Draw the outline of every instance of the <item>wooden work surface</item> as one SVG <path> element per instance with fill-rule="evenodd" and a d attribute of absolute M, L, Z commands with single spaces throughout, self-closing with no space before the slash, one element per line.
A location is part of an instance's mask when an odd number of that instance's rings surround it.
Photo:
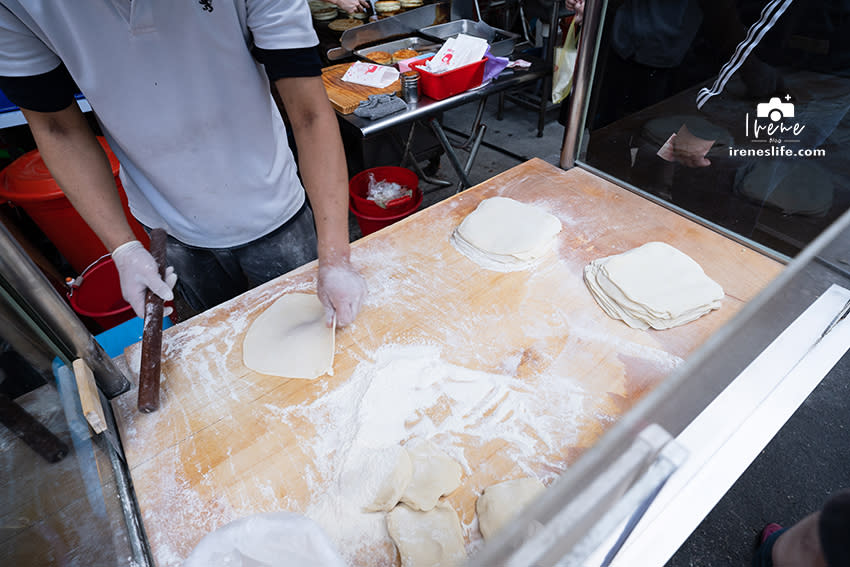
<path fill-rule="evenodd" d="M 322 79 L 330 101 L 334 109 L 343 114 L 351 114 L 358 107 L 360 102 L 367 99 L 371 94 L 392 94 L 400 92 L 400 78 L 389 86 L 381 89 L 343 81 L 342 77 L 353 63 L 343 63 L 322 69 Z"/>
<path fill-rule="evenodd" d="M 750 300 L 781 270 L 781 265 L 693 222 L 581 170 L 563 171 L 536 158 L 353 244 L 352 259 L 367 279 L 370 294 L 355 325 L 337 332 L 334 375 L 309 382 L 258 375 L 242 364 L 242 340 L 250 323 L 282 293 L 315 290 L 315 264 L 307 265 L 164 332 L 162 408 L 152 415 L 137 412 L 135 389 L 113 401 L 146 530 L 159 566 L 178 565 L 205 534 L 231 520 L 257 512 L 289 510 L 332 521 L 326 525 L 350 562 L 367 565 L 397 565 L 394 548 L 385 540 L 356 551 L 344 540 L 347 515 L 327 515 L 329 497 L 338 483 L 340 453 L 365 441 L 366 430 L 389 441 L 427 436 L 464 466 L 462 486 L 447 498 L 460 515 L 470 552 L 480 544 L 474 505 L 483 488 L 496 482 L 533 474 L 548 484 L 619 417 Z M 721 308 L 688 325 L 665 331 L 637 331 L 604 315 L 585 288 L 581 271 L 592 259 L 619 253 L 653 240 L 667 241 L 695 259 L 727 292 Z M 448 240 L 453 228 L 485 198 L 500 195 L 541 206 L 561 219 L 563 228 L 553 254 L 528 272 L 501 273 L 484 270 L 456 251 Z M 431 401 L 414 410 L 395 440 L 390 417 L 397 408 L 422 395 L 424 375 L 443 372 L 449 379 L 429 391 Z M 406 386 L 409 360 L 387 357 L 387 352 L 406 352 L 425 361 L 416 386 Z M 458 384 L 486 388 L 476 406 L 456 393 Z M 368 404 L 386 394 L 384 410 L 370 412 Z M 130 366 L 138 365 L 138 344 L 125 353 Z M 395 373 L 395 380 L 387 380 L 381 369 Z"/>

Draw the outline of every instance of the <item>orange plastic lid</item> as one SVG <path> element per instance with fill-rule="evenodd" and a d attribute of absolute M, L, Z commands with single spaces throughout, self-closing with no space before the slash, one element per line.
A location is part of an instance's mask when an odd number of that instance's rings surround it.
<path fill-rule="evenodd" d="M 0 197 L 17 204 L 44 201 L 64 197 L 64 195 L 47 168 L 37 149 L 25 154 L 17 159 L 0 172 Z M 99 142 L 106 152 L 112 168 L 113 175 L 117 178 L 119 170 L 119 161 L 109 147 L 103 137 L 98 137 Z"/>

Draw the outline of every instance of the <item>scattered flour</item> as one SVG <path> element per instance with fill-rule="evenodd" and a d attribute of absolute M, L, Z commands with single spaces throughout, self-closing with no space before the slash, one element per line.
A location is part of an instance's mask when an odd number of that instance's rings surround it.
<path fill-rule="evenodd" d="M 360 362 L 349 380 L 311 403 L 283 408 L 269 408 L 280 420 L 306 418 L 318 427 L 313 448 L 316 472 L 309 476 L 314 499 L 304 512 L 325 529 L 345 557 L 352 562 L 357 555 L 389 541 L 383 513 L 365 513 L 361 510 L 373 499 L 383 478 L 394 464 L 392 448 L 413 438 L 430 439 L 461 464 L 469 475 L 471 468 L 463 448 L 499 439 L 507 442 L 506 450 L 521 468 L 529 468 L 545 454 L 556 452 L 574 440 L 581 422 L 585 395 L 576 383 L 562 377 L 544 376 L 532 381 L 511 376 L 467 369 L 444 362 L 437 346 L 386 345 L 375 352 L 373 360 Z M 552 469 L 559 470 L 563 465 L 551 463 Z"/>
<path fill-rule="evenodd" d="M 393 461 L 391 449 L 413 438 L 428 438 L 463 466 L 468 481 L 480 465 L 480 451 L 491 442 L 505 442 L 498 452 L 525 473 L 547 482 L 564 470 L 563 454 L 579 441 L 581 428 L 590 421 L 604 425 L 615 417 L 596 414 L 595 393 L 583 389 L 588 371 L 603 362 L 592 357 L 588 343 L 609 345 L 605 352 L 620 352 L 645 362 L 660 371 L 675 368 L 682 360 L 656 348 L 654 343 L 640 344 L 601 332 L 593 323 L 597 315 L 571 304 L 551 303 L 544 291 L 546 281 L 557 280 L 566 292 L 584 285 L 580 278 L 570 278 L 582 268 L 563 260 L 534 269 L 516 290 L 523 303 L 547 302 L 542 318 L 517 323 L 529 345 L 530 361 L 498 331 L 510 315 L 504 305 L 484 305 L 459 321 L 443 316 L 467 300 L 463 293 L 447 297 L 448 303 L 417 316 L 436 324 L 401 328 L 395 335 L 359 320 L 353 325 L 364 338 L 353 346 L 350 355 L 360 361 L 350 378 L 332 388 L 326 380 L 316 381 L 317 395 L 298 405 L 265 404 L 264 415 L 292 428 L 308 423 L 316 429 L 305 433 L 299 445 L 312 451 L 312 465 L 302 472 L 312 500 L 304 503 L 282 492 L 274 479 L 265 479 L 260 487 L 248 474 L 245 488 L 263 497 L 241 499 L 241 489 L 220 495 L 212 466 L 198 455 L 183 455 L 173 446 L 192 431 L 193 416 L 181 409 L 139 416 L 132 394 L 112 401 L 123 421 L 130 463 L 157 471 L 139 474 L 141 478 L 154 477 L 156 490 L 146 487 L 156 504 L 142 513 L 160 566 L 179 565 L 184 551 L 179 544 L 235 518 L 262 511 L 285 510 L 304 513 L 320 524 L 349 564 L 391 565 L 394 559 L 383 513 L 363 513 Z M 252 320 L 246 314 L 257 314 L 285 292 L 315 290 L 315 279 L 308 276 L 283 285 L 268 285 L 251 293 L 250 304 L 225 304 L 215 312 L 228 311 L 227 324 L 201 316 L 164 337 L 165 357 L 186 377 L 183 386 L 197 405 L 252 403 L 260 392 L 249 380 L 228 380 L 241 365 L 240 341 Z M 369 292 L 363 309 L 387 309 L 399 321 L 406 321 L 408 312 L 431 309 L 414 300 L 438 290 L 458 287 L 448 271 L 432 269 L 452 261 L 455 250 L 436 251 L 425 243 L 403 251 L 391 241 L 377 239 L 352 250 L 352 262 L 367 267 Z M 162 433 L 166 446 L 154 460 L 142 445 Z M 448 216 L 434 219 L 433 233 L 448 235 L 455 225 Z M 476 546 L 476 520 L 463 525 L 471 549 Z M 223 415 L 220 442 L 225 444 L 232 415 Z M 203 479 L 198 485 L 187 482 L 186 463 L 192 461 L 191 476 Z M 566 344 L 557 344 L 565 329 L 570 329 Z M 604 360 L 605 364 L 620 365 L 615 356 Z M 579 221 L 559 216 L 564 225 Z M 367 553 L 384 546 L 386 554 Z M 471 370 L 472 366 L 487 368 L 490 372 Z M 152 459 L 139 465 L 141 455 Z"/>

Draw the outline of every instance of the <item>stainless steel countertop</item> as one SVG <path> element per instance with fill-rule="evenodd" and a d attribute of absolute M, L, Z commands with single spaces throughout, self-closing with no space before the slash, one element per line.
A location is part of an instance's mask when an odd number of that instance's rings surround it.
<path fill-rule="evenodd" d="M 540 59 L 525 57 L 533 65 L 526 70 L 505 69 L 498 77 L 486 85 L 437 101 L 422 95 L 417 103 L 410 105 L 408 110 L 396 113 L 377 120 L 371 120 L 359 117 L 353 114 L 336 113 L 346 125 L 358 130 L 363 138 L 378 134 L 391 127 L 430 117 L 437 113 L 471 102 L 476 101 L 490 95 L 542 78 L 546 72 L 545 65 Z"/>

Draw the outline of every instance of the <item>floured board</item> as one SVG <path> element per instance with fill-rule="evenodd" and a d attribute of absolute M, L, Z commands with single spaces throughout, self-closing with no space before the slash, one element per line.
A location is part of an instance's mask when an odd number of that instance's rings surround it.
<path fill-rule="evenodd" d="M 322 72 L 322 79 L 330 101 L 335 110 L 344 114 L 350 114 L 358 107 L 360 102 L 367 99 L 371 94 L 392 94 L 400 92 L 400 79 L 396 81 L 388 87 L 380 89 L 343 81 L 342 77 L 353 63 L 344 63 L 324 68 Z"/>
<path fill-rule="evenodd" d="M 475 498 L 490 484 L 532 474 L 548 485 L 611 425 L 726 322 L 782 269 L 781 265 L 702 226 L 579 169 L 563 171 L 536 158 L 352 244 L 352 261 L 367 279 L 369 295 L 355 324 L 336 333 L 335 375 L 307 383 L 251 373 L 242 363 L 242 340 L 251 322 L 283 293 L 314 290 L 316 264 L 310 264 L 164 332 L 162 408 L 155 414 L 138 413 L 135 389 L 113 401 L 146 530 L 159 567 L 179 565 L 204 535 L 226 522 L 250 514 L 285 509 L 304 514 L 321 524 L 351 565 L 397 566 L 395 549 L 387 539 L 383 515 L 365 515 L 349 507 L 357 490 L 345 490 L 353 472 L 357 488 L 367 481 L 370 467 L 350 470 L 374 446 L 394 445 L 414 438 L 428 438 L 463 465 L 462 486 L 446 499 L 459 514 L 470 554 L 481 544 L 475 516 Z M 638 331 L 603 314 L 581 280 L 583 267 L 593 259 L 627 250 L 651 240 L 666 240 L 696 260 L 727 292 L 721 308 L 690 324 L 665 331 Z M 559 218 L 564 226 L 553 252 L 531 271 L 506 273 L 485 271 L 455 250 L 448 240 L 453 228 L 484 199 L 498 194 L 542 207 Z M 139 348 L 136 344 L 125 353 L 131 365 L 138 365 Z"/>

